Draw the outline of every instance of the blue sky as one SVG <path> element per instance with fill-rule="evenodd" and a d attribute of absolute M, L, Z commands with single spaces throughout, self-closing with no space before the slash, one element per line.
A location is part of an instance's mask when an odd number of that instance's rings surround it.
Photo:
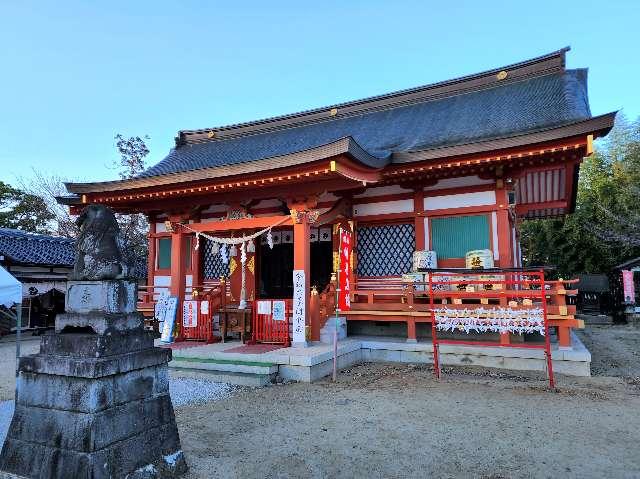
<path fill-rule="evenodd" d="M 116 179 L 116 172 L 107 166 L 116 158 L 113 135 L 150 135 L 148 164 L 155 164 L 167 154 L 179 129 L 205 128 L 283 114 L 453 78 L 534 57 L 570 45 L 568 67 L 589 67 L 589 91 L 593 115 L 621 109 L 632 119 L 640 115 L 638 35 L 640 1 L 545 1 L 509 2 L 473 1 L 332 1 L 312 2 L 294 1 L 218 2 L 176 1 L 42 2 L 0 0 L 0 180 L 14 183 L 17 176 L 30 177 L 33 168 L 74 180 L 91 181 Z"/>

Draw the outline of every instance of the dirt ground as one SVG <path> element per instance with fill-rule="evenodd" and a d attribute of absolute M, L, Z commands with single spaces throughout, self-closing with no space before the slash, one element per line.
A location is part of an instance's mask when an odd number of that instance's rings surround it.
<path fill-rule="evenodd" d="M 337 384 L 326 380 L 312 384 L 275 385 L 264 389 L 241 389 L 231 398 L 210 404 L 177 408 L 176 412 L 183 446 L 191 469 L 187 478 L 323 478 L 327 477 L 444 478 L 640 478 L 640 385 L 639 330 L 631 326 L 590 326 L 581 337 L 593 354 L 594 378 L 558 377 L 558 391 L 550 392 L 543 377 L 533 374 L 446 367 L 442 381 L 436 381 L 429 366 L 390 364 L 369 364 L 352 367 L 341 372 Z"/>
<path fill-rule="evenodd" d="M 583 380 L 561 378 L 559 392 L 548 392 L 543 381 L 527 375 L 510 375 L 495 372 L 486 375 L 458 369 L 447 369 L 443 380 L 436 382 L 429 367 L 392 364 L 369 364 L 350 368 L 342 372 L 336 385 L 326 380 L 318 383 L 281 385 L 260 389 L 244 389 L 229 399 L 201 406 L 177 408 L 177 417 L 183 446 L 191 469 L 188 478 L 230 477 L 237 478 L 412 477 L 464 478 L 640 477 L 640 414 L 640 388 L 617 378 L 600 377 Z"/>
<path fill-rule="evenodd" d="M 410 478 L 565 478 L 640 478 L 640 357 L 640 329 L 632 326 L 590 325 L 579 335 L 593 354 L 592 378 L 557 377 L 558 391 L 549 392 L 545 378 L 535 374 L 445 367 L 443 380 L 435 381 L 432 369 L 425 365 L 369 364 L 343 369 L 336 384 L 326 380 L 311 384 L 275 385 L 261 389 L 238 388 L 230 398 L 198 405 L 175 407 L 178 424 L 190 471 L 185 478 L 357 478 L 361 477 Z M 14 382 L 14 345 L 8 344 L 0 344 L 0 399 L 13 399 Z M 30 339 L 22 348 L 27 353 L 36 351 L 38 343 Z"/>
<path fill-rule="evenodd" d="M 591 367 L 592 375 L 605 376 L 616 376 L 626 378 L 630 380 L 640 380 L 640 325 L 621 325 L 587 324 L 584 330 L 579 330 L 577 334 L 592 354 L 592 362 Z"/>
<path fill-rule="evenodd" d="M 16 357 L 16 349 L 15 336 L 5 336 L 0 339 L 0 401 L 13 400 L 15 396 L 15 379 Z M 29 333 L 24 333 L 21 343 L 21 355 L 33 354 L 39 351 L 40 338 Z"/>

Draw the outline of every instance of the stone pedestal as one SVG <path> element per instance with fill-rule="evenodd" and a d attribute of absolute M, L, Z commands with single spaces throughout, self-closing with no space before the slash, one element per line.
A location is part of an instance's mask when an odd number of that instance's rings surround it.
<path fill-rule="evenodd" d="M 171 360 L 171 350 L 153 347 L 153 333 L 144 331 L 142 318 L 135 310 L 135 298 L 126 293 L 132 290 L 131 283 L 123 281 L 70 282 L 69 291 L 80 285 L 76 293 L 67 295 L 67 313 L 56 320 L 56 331 L 41 337 L 40 353 L 20 359 L 15 411 L 0 458 L 0 471 L 32 478 L 154 478 L 177 477 L 186 470 L 169 391 L 167 362 Z"/>

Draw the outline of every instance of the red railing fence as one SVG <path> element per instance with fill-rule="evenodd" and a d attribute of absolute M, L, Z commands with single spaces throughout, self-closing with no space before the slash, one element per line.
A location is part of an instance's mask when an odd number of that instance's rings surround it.
<path fill-rule="evenodd" d="M 443 344 L 460 344 L 478 346 L 530 348 L 544 350 L 550 387 L 554 388 L 555 384 L 552 365 L 547 308 L 547 288 L 543 271 L 469 270 L 447 271 L 429 270 L 424 285 L 427 289 L 430 304 L 434 363 L 436 378 L 441 376 L 439 346 Z M 456 339 L 440 339 L 439 331 L 496 332 L 503 334 L 530 332 L 538 332 L 544 336 L 544 342 L 520 342 L 512 345 L 509 341 L 494 342 Z"/>
<path fill-rule="evenodd" d="M 253 307 L 252 328 L 252 343 L 259 343 L 282 344 L 288 347 L 291 343 L 291 331 L 290 333 L 293 307 L 293 299 L 260 299 L 254 301 Z M 262 313 L 267 310 L 271 312 L 268 313 Z"/>

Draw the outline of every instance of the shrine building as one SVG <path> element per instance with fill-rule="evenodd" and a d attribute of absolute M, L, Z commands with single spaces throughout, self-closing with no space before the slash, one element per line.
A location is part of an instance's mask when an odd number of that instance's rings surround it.
<path fill-rule="evenodd" d="M 410 343 L 428 335 L 428 306 L 399 286 L 415 270 L 415 252 L 433 252 L 432 268 L 452 270 L 468 267 L 469 252 L 480 251 L 484 267 L 507 271 L 522 267 L 519 227 L 524 220 L 565 216 L 574 210 L 581 160 L 592 154 L 594 140 L 607 134 L 614 124 L 615 112 L 592 117 L 587 97 L 587 69 L 566 69 L 567 48 L 534 59 L 451 80 L 288 115 L 234 125 L 179 131 L 169 155 L 134 179 L 65 185 L 72 196 L 63 199 L 77 213 L 85 204 L 104 204 L 120 213 L 144 213 L 150 221 L 147 300 L 164 287 L 181 302 L 201 298 L 217 287 L 226 306 L 244 306 L 257 316 L 257 300 L 292 300 L 294 270 L 304 270 L 306 340 L 319 341 L 327 319 L 335 313 L 335 272 L 339 246 L 339 227 L 353 234 L 350 277 L 352 308 L 344 313 L 349 331 L 382 334 L 386 323 L 394 323 L 390 331 Z M 549 313 L 560 347 L 571 348 L 571 329 L 582 325 L 573 315 L 575 306 L 549 301 Z M 568 284 L 553 285 L 557 294 L 566 294 Z M 513 335 L 501 334 L 500 342 L 514 341 Z M 442 304 L 460 304 L 455 298 Z"/>

